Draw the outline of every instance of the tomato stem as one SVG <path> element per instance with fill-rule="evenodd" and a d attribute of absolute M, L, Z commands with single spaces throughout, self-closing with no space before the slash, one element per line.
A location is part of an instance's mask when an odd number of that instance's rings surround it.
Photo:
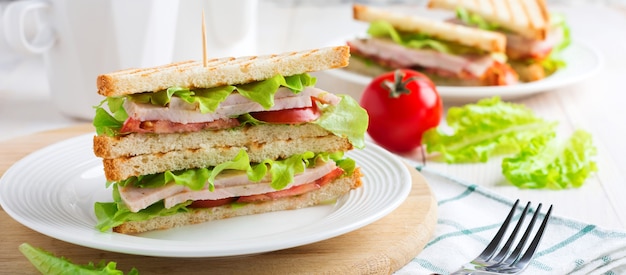
<path fill-rule="evenodd" d="M 381 84 L 382 88 L 388 91 L 390 98 L 397 98 L 404 94 L 410 94 L 411 90 L 406 87 L 410 82 L 415 81 L 422 78 L 417 76 L 413 76 L 409 78 L 404 81 L 403 80 L 406 74 L 403 70 L 398 69 L 394 71 L 394 81 L 384 80 Z"/>

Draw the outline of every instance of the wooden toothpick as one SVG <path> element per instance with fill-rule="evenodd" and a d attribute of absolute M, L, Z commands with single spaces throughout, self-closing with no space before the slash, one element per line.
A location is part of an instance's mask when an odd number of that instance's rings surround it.
<path fill-rule="evenodd" d="M 207 52 L 207 47 L 206 32 L 205 19 L 204 10 L 202 10 L 202 36 L 203 56 L 203 63 L 204 67 L 208 67 Z"/>

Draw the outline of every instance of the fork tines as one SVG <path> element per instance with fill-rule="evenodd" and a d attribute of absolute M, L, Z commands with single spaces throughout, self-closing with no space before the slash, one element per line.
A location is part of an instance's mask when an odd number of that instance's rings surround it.
<path fill-rule="evenodd" d="M 527 241 L 531 238 L 532 232 L 541 210 L 542 204 L 538 205 L 521 238 L 516 238 L 523 225 L 527 213 L 533 212 L 529 210 L 531 203 L 527 203 L 522 212 L 517 223 L 511 232 L 505 244 L 500 248 L 500 244 L 503 239 L 514 216 L 520 200 L 517 200 L 514 204 L 507 217 L 495 236 L 485 249 L 472 263 L 476 267 L 480 269 L 493 272 L 516 273 L 524 270 L 532 258 L 541 240 L 550 216 L 552 209 L 552 204 L 549 208 L 543 219 L 542 223 L 536 231 L 532 240 L 524 252 Z M 517 240 L 517 244 L 512 251 L 513 245 Z"/>

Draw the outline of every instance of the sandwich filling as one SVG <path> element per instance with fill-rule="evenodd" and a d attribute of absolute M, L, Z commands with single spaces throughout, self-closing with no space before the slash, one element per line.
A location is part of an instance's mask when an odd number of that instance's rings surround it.
<path fill-rule="evenodd" d="M 314 123 L 335 134 L 348 137 L 351 143 L 357 148 L 362 148 L 364 144 L 363 134 L 367 127 L 367 114 L 354 99 L 343 95 L 336 95 L 314 87 L 316 79 L 306 74 L 284 77 L 279 75 L 266 80 L 240 85 L 230 85 L 205 89 L 192 89 L 180 87 L 172 87 L 164 91 L 143 93 L 120 97 L 107 97 L 96 109 L 96 115 L 93 122 L 98 135 L 121 136 L 131 133 L 175 133 L 225 129 L 265 123 L 291 124 Z M 344 124 L 348 117 L 353 121 L 351 125 Z"/>
<path fill-rule="evenodd" d="M 171 208 L 178 204 L 188 201 L 220 200 L 231 198 L 236 198 L 245 201 L 251 201 L 250 198 L 254 195 L 268 194 L 268 198 L 272 197 L 270 194 L 274 192 L 281 192 L 271 187 L 271 175 L 264 176 L 260 181 L 256 182 L 249 179 L 245 171 L 235 170 L 229 170 L 221 173 L 212 181 L 212 185 L 208 182 L 198 190 L 189 186 L 171 181 L 160 187 L 152 188 L 143 188 L 132 185 L 127 185 L 122 187 L 118 187 L 118 191 L 122 200 L 131 212 L 135 213 L 163 199 L 165 208 Z M 320 162 L 302 172 L 293 176 L 293 180 L 280 190 L 286 190 L 309 183 L 311 183 L 321 178 L 337 169 L 337 165 L 334 161 Z M 343 171 L 340 169 L 338 175 L 342 175 Z"/>
<path fill-rule="evenodd" d="M 398 31 L 388 22 L 381 20 L 370 22 L 368 33 L 371 37 L 364 39 L 355 39 L 348 42 L 351 52 L 355 55 L 373 61 L 378 65 L 389 69 L 410 68 L 439 76 L 463 79 L 473 79 L 482 80 L 487 85 L 507 85 L 517 83 L 515 72 L 509 67 L 504 65 L 506 58 L 502 53 L 491 53 L 454 43 L 435 39 L 426 35 L 414 33 L 406 33 Z"/>

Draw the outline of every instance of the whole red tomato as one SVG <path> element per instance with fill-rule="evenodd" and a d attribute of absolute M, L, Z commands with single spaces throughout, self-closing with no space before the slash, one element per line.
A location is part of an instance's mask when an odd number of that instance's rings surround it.
<path fill-rule="evenodd" d="M 368 112 L 369 118 L 368 134 L 380 145 L 388 150 L 400 153 L 410 151 L 420 146 L 423 133 L 429 129 L 438 126 L 443 113 L 443 104 L 433 82 L 426 76 L 416 71 L 404 69 L 399 69 L 378 76 L 367 86 L 362 95 L 360 105 Z"/>

